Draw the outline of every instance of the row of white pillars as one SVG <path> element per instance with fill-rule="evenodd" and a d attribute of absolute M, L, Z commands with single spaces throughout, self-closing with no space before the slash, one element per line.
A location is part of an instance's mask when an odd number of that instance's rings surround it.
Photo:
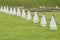
<path fill-rule="evenodd" d="M 14 8 L 10 7 L 10 8 L 7 6 L 1 6 L 0 8 L 0 12 L 3 12 L 7 14 L 14 15 L 21 16 L 21 18 L 26 18 L 28 20 L 32 20 L 32 16 L 30 11 L 28 9 L 27 16 L 25 10 L 26 9 L 22 9 L 22 13 L 20 12 L 20 8 L 17 8 L 17 10 L 14 6 Z M 50 29 L 52 30 L 56 30 L 57 29 L 56 22 L 54 16 L 52 16 L 50 22 Z M 47 27 L 47 22 L 46 18 L 44 14 L 42 14 L 41 21 L 40 25 L 44 27 Z M 33 23 L 38 23 L 39 21 L 38 15 L 37 12 L 34 12 L 33 21 Z"/>

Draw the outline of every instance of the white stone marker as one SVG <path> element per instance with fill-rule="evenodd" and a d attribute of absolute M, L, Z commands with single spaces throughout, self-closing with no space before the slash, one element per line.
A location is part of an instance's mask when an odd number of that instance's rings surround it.
<path fill-rule="evenodd" d="M 56 22 L 54 16 L 54 14 L 51 18 L 50 25 L 50 30 L 57 30 Z"/>
<path fill-rule="evenodd" d="M 16 8 L 14 6 L 13 11 L 13 15 L 16 15 L 17 11 L 16 13 Z"/>
<path fill-rule="evenodd" d="M 17 16 L 21 16 L 20 9 L 21 8 L 17 8 Z"/>
<path fill-rule="evenodd" d="M 47 26 L 46 18 L 44 14 L 43 13 L 41 20 L 41 26 Z"/>
<path fill-rule="evenodd" d="M 12 7 L 10 7 L 10 9 L 9 14 L 12 15 L 13 13 Z"/>
<path fill-rule="evenodd" d="M 34 12 L 33 23 L 38 23 L 39 21 L 38 20 L 38 16 L 37 12 Z"/>
<path fill-rule="evenodd" d="M 6 13 L 6 7 L 5 5 L 3 9 L 4 11 L 2 12 Z"/>
<path fill-rule="evenodd" d="M 1 10 L 0 11 L 3 12 L 3 6 L 1 6 Z"/>
<path fill-rule="evenodd" d="M 6 14 L 8 14 L 9 13 L 9 9 L 7 5 L 6 10 Z"/>
<path fill-rule="evenodd" d="M 27 20 L 31 20 L 32 19 L 30 11 L 28 10 L 27 16 Z"/>
<path fill-rule="evenodd" d="M 26 16 L 25 9 L 22 9 L 22 18 L 26 18 Z"/>

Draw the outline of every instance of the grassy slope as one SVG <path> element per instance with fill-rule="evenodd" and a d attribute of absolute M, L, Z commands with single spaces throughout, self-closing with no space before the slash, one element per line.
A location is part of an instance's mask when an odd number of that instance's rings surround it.
<path fill-rule="evenodd" d="M 40 26 L 40 22 L 37 24 L 35 24 L 31 21 L 27 21 L 26 19 L 21 19 L 20 17 L 8 15 L 0 12 L 0 40 L 60 40 L 60 25 L 57 25 L 58 29 L 58 30 L 53 31 L 49 30 L 49 21 L 47 21 L 48 23 L 47 27 L 42 27 Z M 50 16 L 54 14 L 55 16 L 56 14 L 56 21 L 59 22 L 60 22 L 60 18 L 59 20 L 60 17 L 60 13 L 59 15 L 60 12 L 49 12 L 45 12 L 46 17 L 48 18 L 52 17 Z M 43 15 L 42 14 L 41 12 L 37 14 L 39 14 L 39 16 Z M 39 22 L 41 18 L 41 17 L 39 17 Z M 33 14 L 33 13 L 32 12 L 32 14 Z"/>
<path fill-rule="evenodd" d="M 45 6 L 50 6 L 55 7 L 56 6 L 60 6 L 60 0 L 0 0 L 0 5 L 4 5 L 13 6 L 23 6 L 24 4 L 24 6 L 29 8 L 32 7 L 30 8 L 34 7 Z"/>

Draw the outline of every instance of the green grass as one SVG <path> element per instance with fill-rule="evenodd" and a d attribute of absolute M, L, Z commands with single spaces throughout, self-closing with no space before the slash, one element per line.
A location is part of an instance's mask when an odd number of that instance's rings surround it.
<path fill-rule="evenodd" d="M 34 24 L 31 19 L 31 21 L 29 21 L 25 20 L 27 19 L 23 19 L 20 17 L 14 16 L 2 13 L 1 11 L 0 14 L 0 40 L 60 40 L 60 25 L 57 25 L 58 29 L 59 30 L 50 30 L 49 27 L 49 22 L 51 21 L 47 20 L 48 25 L 45 27 L 41 27 L 40 25 L 40 21 L 41 17 L 40 16 L 41 16 L 43 12 L 38 12 L 39 16 L 39 22 L 38 24 Z M 56 21 L 59 22 L 60 22 L 60 18 L 59 20 L 60 16 L 60 12 L 44 12 L 47 18 L 51 18 L 51 17 L 53 14 L 56 15 Z M 33 13 L 32 14 L 33 16 Z"/>
<path fill-rule="evenodd" d="M 6 5 L 15 7 L 16 5 L 16 7 L 21 6 L 25 6 L 27 8 L 37 8 L 41 6 L 45 6 L 52 7 L 59 6 L 60 8 L 60 0 L 0 0 L 0 5 L 3 6 L 1 5 L 5 6 L 6 6 Z"/>

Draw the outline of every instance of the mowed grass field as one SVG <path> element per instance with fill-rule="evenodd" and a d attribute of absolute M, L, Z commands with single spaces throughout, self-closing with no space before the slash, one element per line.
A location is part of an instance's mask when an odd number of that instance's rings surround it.
<path fill-rule="evenodd" d="M 60 8 L 60 0 L 0 0 L 0 6 L 9 6 L 16 7 L 20 7 L 25 6 L 27 8 L 37 8 L 41 6 L 52 7 L 59 6 Z"/>
<path fill-rule="evenodd" d="M 14 16 L 0 12 L 0 40 L 60 40 L 60 25 L 57 24 L 58 30 L 50 30 L 49 28 L 50 20 L 47 20 L 47 26 L 45 27 L 40 26 L 41 17 L 42 13 L 45 13 L 45 16 L 48 18 L 46 19 L 52 18 L 50 17 L 54 14 L 56 17 L 56 22 L 59 23 L 60 23 L 60 12 L 38 12 L 39 16 L 39 23 L 38 24 L 34 24 L 32 20 L 30 21 L 25 20 L 27 19 L 23 19 L 20 17 Z M 30 13 L 32 14 L 32 18 L 34 13 Z"/>

